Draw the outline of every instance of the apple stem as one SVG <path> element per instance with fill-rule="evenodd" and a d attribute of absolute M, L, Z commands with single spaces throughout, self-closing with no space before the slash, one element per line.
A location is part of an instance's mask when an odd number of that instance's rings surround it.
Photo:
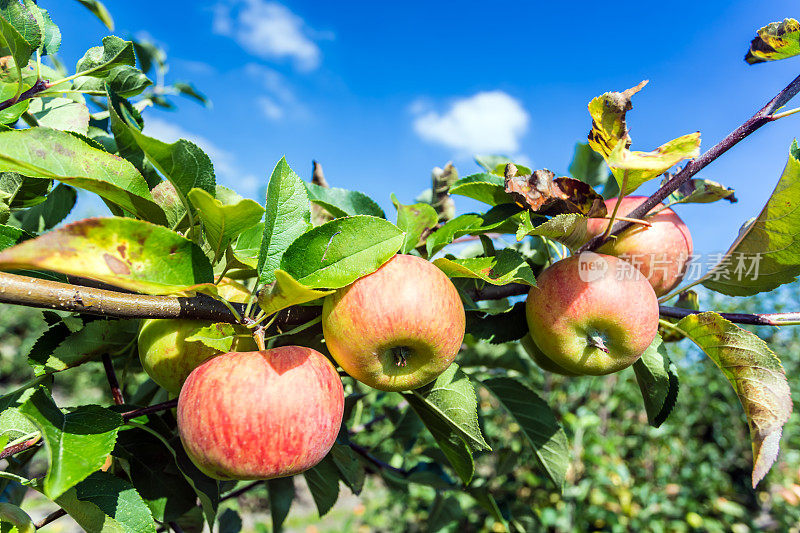
<path fill-rule="evenodd" d="M 266 351 L 265 340 L 265 335 L 263 326 L 257 326 L 253 334 L 254 339 L 260 351 Z"/>
<path fill-rule="evenodd" d="M 391 352 L 395 358 L 395 362 L 396 366 L 401 367 L 405 367 L 407 364 L 407 357 L 411 354 L 411 350 L 405 346 L 400 346 L 391 348 Z"/>
<path fill-rule="evenodd" d="M 588 336 L 588 344 L 593 347 L 599 349 L 605 353 L 609 353 L 609 349 L 606 346 L 603 338 L 598 335 Z"/>

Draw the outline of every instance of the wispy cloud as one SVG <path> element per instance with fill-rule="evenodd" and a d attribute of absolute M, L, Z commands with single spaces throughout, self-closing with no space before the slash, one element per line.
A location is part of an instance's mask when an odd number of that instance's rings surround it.
<path fill-rule="evenodd" d="M 289 81 L 280 73 L 268 67 L 259 64 L 251 63 L 245 66 L 245 73 L 259 84 L 266 93 L 256 98 L 256 104 L 266 117 L 271 120 L 278 120 L 289 117 L 297 119 L 308 117 L 308 111 L 303 104 L 299 102 Z"/>
<path fill-rule="evenodd" d="M 519 150 L 521 137 L 527 132 L 529 124 L 529 115 L 519 101 L 502 91 L 479 92 L 472 96 L 455 100 L 445 112 L 438 112 L 430 109 L 430 105 L 421 100 L 413 103 L 410 109 L 415 117 L 413 123 L 414 130 L 422 139 L 455 149 L 459 155 L 473 155 L 477 153 L 515 153 Z"/>
<path fill-rule="evenodd" d="M 320 65 L 322 53 L 316 41 L 333 38 L 331 32 L 319 32 L 313 29 L 300 17 L 280 3 L 262 0 L 222 0 L 214 6 L 213 29 L 215 33 L 231 37 L 251 54 L 267 59 L 290 59 L 301 71 L 312 71 Z"/>
<path fill-rule="evenodd" d="M 256 176 L 243 170 L 238 166 L 235 155 L 206 138 L 192 133 L 182 127 L 158 118 L 145 117 L 145 127 L 143 132 L 147 135 L 169 143 L 174 142 L 181 138 L 188 140 L 198 145 L 210 158 L 214 166 L 218 184 L 230 187 L 235 187 L 236 191 L 245 196 L 253 196 L 258 190 L 259 180 Z"/>

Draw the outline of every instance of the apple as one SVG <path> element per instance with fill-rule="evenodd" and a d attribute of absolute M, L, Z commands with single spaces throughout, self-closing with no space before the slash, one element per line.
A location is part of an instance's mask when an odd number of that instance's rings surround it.
<path fill-rule="evenodd" d="M 150 319 L 144 321 L 139 333 L 138 342 L 138 351 L 142 366 L 152 380 L 172 394 L 177 394 L 190 372 L 202 363 L 210 358 L 223 353 L 198 341 L 187 342 L 186 338 L 191 336 L 200 328 L 211 326 L 211 322 L 204 321 L 173 319 Z M 257 346 L 248 329 L 242 326 L 235 326 L 238 336 L 234 342 L 233 349 L 237 351 L 257 350 Z"/>
<path fill-rule="evenodd" d="M 373 388 L 388 391 L 412 390 L 429 383 L 449 367 L 460 349 L 465 332 L 465 312 L 457 290 L 448 277 L 434 265 L 418 256 L 396 255 L 376 271 L 326 297 L 323 307 L 322 324 L 325 342 L 334 359 L 349 375 Z"/>
<path fill-rule="evenodd" d="M 619 371 L 633 364 L 650 345 L 658 330 L 659 311 L 657 297 L 652 287 L 639 271 L 624 260 L 612 256 L 586 252 L 556 262 L 539 275 L 536 286 L 531 288 L 526 301 L 526 315 L 531 337 L 543 354 L 559 367 L 578 375 L 603 375 Z"/>
<path fill-rule="evenodd" d="M 331 362 L 316 350 L 298 346 L 286 346 L 263 351 L 227 353 L 208 360 L 191 372 L 180 392 L 177 409 L 177 421 L 181 440 L 188 455 L 199 469 L 211 477 L 219 479 L 254 480 L 290 476 L 311 468 L 322 460 L 334 444 L 342 422 L 344 403 L 344 393 L 341 381 Z"/>
<path fill-rule="evenodd" d="M 693 251 L 692 239 L 688 227 L 672 209 L 666 208 L 645 219 L 651 223 L 650 227 L 638 224 L 626 230 L 618 237 L 607 242 L 597 251 L 625 259 L 637 267 L 650 282 L 658 296 L 666 294 L 679 284 L 684 275 Z M 630 196 L 622 199 L 617 214 L 622 217 L 627 215 L 647 199 L 643 196 Z M 593 236 L 601 234 L 607 228 L 608 220 L 594 218 L 588 220 L 588 231 Z M 605 201 L 608 212 L 612 213 L 618 199 L 614 198 Z M 663 208 L 663 204 L 658 204 L 652 211 Z"/>
<path fill-rule="evenodd" d="M 576 376 L 580 374 L 570 371 L 558 365 L 546 356 L 538 347 L 534 342 L 529 332 L 519 341 L 526 352 L 540 369 L 553 373 L 560 374 L 566 376 Z"/>
<path fill-rule="evenodd" d="M 33 533 L 37 530 L 29 515 L 17 506 L 10 503 L 0 502 L 0 523 L 2 526 L 0 529 L 3 533 Z"/>

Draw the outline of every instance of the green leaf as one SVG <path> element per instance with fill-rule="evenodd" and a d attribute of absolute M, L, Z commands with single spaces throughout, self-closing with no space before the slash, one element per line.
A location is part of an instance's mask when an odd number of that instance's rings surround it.
<path fill-rule="evenodd" d="M 373 272 L 391 258 L 400 249 L 405 235 L 393 224 L 383 219 L 367 216 L 354 216 L 333 220 L 312 229 L 298 238 L 286 249 L 281 261 L 281 268 L 299 282 L 310 288 L 325 288 L 334 289 L 346 286 L 357 279 Z"/>
<path fill-rule="evenodd" d="M 426 522 L 427 532 L 434 533 L 440 531 L 449 525 L 457 522 L 461 520 L 465 513 L 458 500 L 455 496 L 445 496 L 438 492 L 428 513 L 428 518 Z"/>
<path fill-rule="evenodd" d="M 40 433 L 38 427 L 16 407 L 8 407 L 0 411 L 0 437 L 9 442 L 29 436 L 36 438 Z M 3 444 L 0 448 L 1 451 L 6 445 Z M 33 393 L 34 389 L 29 392 Z M 25 403 L 23 401 L 18 403 Z"/>
<path fill-rule="evenodd" d="M 573 252 L 589 240 L 590 236 L 588 232 L 586 216 L 578 214 L 560 214 L 536 226 L 532 224 L 530 212 L 523 212 L 516 236 L 519 242 L 526 236 L 542 236 L 560 242 L 565 245 Z"/>
<path fill-rule="evenodd" d="M 511 159 L 505 156 L 497 155 L 479 155 L 475 157 L 476 163 L 488 172 L 503 178 L 505 166 L 509 163 L 515 163 Z M 525 166 L 521 165 L 516 165 L 518 169 L 518 174 L 521 175 L 531 174 L 531 170 Z"/>
<path fill-rule="evenodd" d="M 36 98 L 31 100 L 28 110 L 37 120 L 40 126 L 48 127 L 65 131 L 74 131 L 84 135 L 88 134 L 89 118 L 89 110 L 86 104 L 65 98 Z"/>
<path fill-rule="evenodd" d="M 149 86 L 153 83 L 143 72 L 134 66 L 126 65 L 118 65 L 112 68 L 101 77 L 97 77 L 93 74 L 89 76 L 81 76 L 74 80 L 73 84 L 75 90 L 90 91 L 100 96 L 104 95 L 107 87 L 123 97 L 127 98 L 139 95 Z"/>
<path fill-rule="evenodd" d="M 36 528 L 29 515 L 19 507 L 13 504 L 4 501 L 0 503 L 0 530 L 3 533 L 35 533 Z"/>
<path fill-rule="evenodd" d="M 595 188 L 606 184 L 609 177 L 609 170 L 602 156 L 593 150 L 588 143 L 576 143 L 573 158 L 569 166 L 568 171 L 571 176 L 584 182 Z"/>
<path fill-rule="evenodd" d="M 76 0 L 81 4 L 92 12 L 110 31 L 114 31 L 114 22 L 112 16 L 104 5 L 98 0 Z"/>
<path fill-rule="evenodd" d="M 187 512 L 196 507 L 197 495 L 177 468 L 174 458 L 171 454 L 165 452 L 159 439 L 146 431 L 136 429 L 119 432 L 113 455 L 127 462 L 130 466 L 126 470 L 134 487 L 151 511 L 155 519 L 162 522 L 175 521 Z"/>
<path fill-rule="evenodd" d="M 523 256 L 516 250 L 509 248 L 505 248 L 493 256 L 462 259 L 457 259 L 452 256 L 437 259 L 432 262 L 449 277 L 456 278 L 460 277 L 480 279 L 494 285 L 505 285 L 509 283 L 521 283 L 534 286 L 536 282 L 533 271 Z"/>
<path fill-rule="evenodd" d="M 177 90 L 179 94 L 193 99 L 206 107 L 210 107 L 211 103 L 207 97 L 199 91 L 191 83 L 179 82 L 173 83 L 173 88 Z"/>
<path fill-rule="evenodd" d="M 232 324 L 224 323 L 215 323 L 197 330 L 185 338 L 185 342 L 199 342 L 206 346 L 213 348 L 221 352 L 229 352 L 232 348 L 237 334 Z"/>
<path fill-rule="evenodd" d="M 360 495 L 364 485 L 366 472 L 362 463 L 358 456 L 349 445 L 336 442 L 330 452 L 330 456 L 338 471 L 340 477 L 355 495 Z"/>
<path fill-rule="evenodd" d="M 658 334 L 653 342 L 643 354 L 633 365 L 637 381 L 642 393 L 649 424 L 654 427 L 659 427 L 667 418 L 671 412 L 677 400 L 679 385 L 675 366 L 671 363 L 666 350 L 666 346 Z"/>
<path fill-rule="evenodd" d="M 563 491 L 570 458 L 570 451 L 567 437 L 549 406 L 539 395 L 517 380 L 507 377 L 498 377 L 483 381 L 483 385 L 492 393 L 520 426 L 539 463 L 558 488 Z"/>
<path fill-rule="evenodd" d="M 320 463 L 303 473 L 309 489 L 317 507 L 320 519 L 331 509 L 338 499 L 339 493 L 339 476 L 337 468 L 330 456 L 326 456 Z"/>
<path fill-rule="evenodd" d="M 286 308 L 294 305 L 298 305 L 322 298 L 336 291 L 333 290 L 320 290 L 312 289 L 300 283 L 285 271 L 279 269 L 275 271 L 276 280 L 272 286 L 269 286 L 260 292 L 258 298 L 259 305 L 264 313 L 269 315 Z"/>
<path fill-rule="evenodd" d="M 140 131 L 144 123 L 139 111 L 127 100 L 118 95 L 107 87 L 109 122 L 116 146 L 116 151 L 124 158 L 131 162 L 142 174 L 155 195 L 155 188 L 160 184 L 161 180 L 152 164 L 146 160 L 144 151 L 140 148 L 136 138 L 131 131 L 132 127 Z M 173 185 L 171 193 L 177 196 Z M 161 206 L 165 204 L 159 202 Z"/>
<path fill-rule="evenodd" d="M 0 111 L 0 124 L 4 124 L 9 126 L 13 126 L 28 109 L 31 102 L 31 100 L 22 100 Z"/>
<path fill-rule="evenodd" d="M 430 204 L 424 203 L 418 203 L 410 205 L 406 205 L 400 204 L 393 192 L 390 197 L 398 212 L 396 225 L 402 231 L 406 233 L 400 251 L 403 255 L 412 251 L 419 245 L 422 234 L 426 231 L 436 226 L 438 219 L 438 215 L 435 210 Z"/>
<path fill-rule="evenodd" d="M 295 496 L 294 477 L 272 479 L 267 481 L 269 500 L 269 505 L 273 529 L 273 533 L 280 533 L 282 530 L 282 526 L 289 512 L 293 500 Z"/>
<path fill-rule="evenodd" d="M 40 22 L 43 23 L 43 20 L 38 20 L 36 15 L 41 13 L 35 4 L 29 0 L 26 0 L 22 3 L 17 0 L 0 0 L 0 15 L 14 27 L 30 46 L 33 51 L 42 45 L 42 30 Z M 20 67 L 24 67 L 27 63 L 27 57 L 24 62 L 19 62 Z"/>
<path fill-rule="evenodd" d="M 449 189 L 449 193 L 468 197 L 493 206 L 501 204 L 512 203 L 514 202 L 513 198 L 505 191 L 505 185 L 504 178 L 488 173 L 482 173 L 468 176 L 455 182 Z"/>
<path fill-rule="evenodd" d="M 763 340 L 754 334 L 737 326 L 715 313 L 707 312 L 684 317 L 674 328 L 689 338 L 714 361 L 734 388 L 742 404 L 749 425 L 753 451 L 753 462 L 752 483 L 754 488 L 767 473 L 777 457 L 783 425 L 788 421 L 792 408 L 792 400 L 785 373 L 780 361 Z"/>
<path fill-rule="evenodd" d="M 13 172 L 0 172 L 0 201 L 8 205 L 12 208 L 20 209 L 34 206 L 44 202 L 49 191 L 52 183 L 51 179 L 45 179 L 29 177 Z"/>
<path fill-rule="evenodd" d="M 709 289 L 731 296 L 749 296 L 762 292 L 768 292 L 783 284 L 793 282 L 800 273 L 800 235 L 796 232 L 800 221 L 800 150 L 796 140 L 792 144 L 787 164 L 777 185 L 762 211 L 755 220 L 742 229 L 720 263 L 708 271 L 702 284 Z"/>
<path fill-rule="evenodd" d="M 478 339 L 494 344 L 502 344 L 520 339 L 528 333 L 524 302 L 517 302 L 508 313 L 489 314 L 477 312 L 466 312 L 466 332 Z"/>
<path fill-rule="evenodd" d="M 60 183 L 47 197 L 44 202 L 21 212 L 15 213 L 15 217 L 20 223 L 22 229 L 30 233 L 37 234 L 52 228 L 66 218 L 72 210 L 77 200 L 77 194 L 74 188 Z"/>
<path fill-rule="evenodd" d="M 491 449 L 484 439 L 479 427 L 477 413 L 477 400 L 474 389 L 469 379 L 456 364 L 452 364 L 436 380 L 433 384 L 422 391 L 416 390 L 402 394 L 431 433 L 464 483 L 469 483 L 474 470 L 474 466 L 470 449 L 477 451 Z"/>
<path fill-rule="evenodd" d="M 44 480 L 44 492 L 50 499 L 55 499 L 100 468 L 113 449 L 118 429 L 123 423 L 122 417 L 112 411 L 93 405 L 82 406 L 66 413 L 62 412 L 42 389 L 39 389 L 20 407 L 20 411 L 34 422 L 41 432 L 47 451 L 49 467 Z"/>
<path fill-rule="evenodd" d="M 666 204 L 679 203 L 709 203 L 724 199 L 732 203 L 737 202 L 734 189 L 726 187 L 714 181 L 703 179 L 690 179 L 682 184 L 679 188 L 668 196 L 664 201 Z"/>
<path fill-rule="evenodd" d="M 31 237 L 24 230 L 11 226 L 0 224 L 0 251 L 13 246 Z"/>
<path fill-rule="evenodd" d="M 757 37 L 753 39 L 744 60 L 749 64 L 753 64 L 783 59 L 800 54 L 800 23 L 796 20 L 789 17 L 780 22 L 773 22 L 759 29 Z"/>
<path fill-rule="evenodd" d="M 11 55 L 14 60 L 18 82 L 17 81 L 15 95 L 17 96 L 23 92 L 23 82 L 21 68 L 26 66 L 33 52 L 38 46 L 38 42 L 34 44 L 28 41 L 6 17 L 7 13 L 3 13 L 0 17 L 0 53 Z M 4 6 L 15 5 L 22 9 L 21 5 L 16 2 L 12 2 L 6 0 Z M 32 26 L 36 27 L 35 22 Z"/>
<path fill-rule="evenodd" d="M 267 189 L 265 221 L 258 259 L 257 269 L 260 283 L 269 283 L 275 280 L 275 270 L 281 267 L 282 259 L 289 246 L 310 228 L 310 205 L 304 182 L 289 166 L 284 157 L 280 159 L 272 172 Z"/>
<path fill-rule="evenodd" d="M 194 188 L 199 188 L 214 196 L 216 192 L 214 168 L 207 154 L 197 146 L 189 141 L 182 139 L 170 144 L 142 134 L 135 123 L 128 122 L 129 131 L 141 150 L 156 169 L 168 180 L 172 183 L 187 209 L 192 210 L 188 197 L 189 191 Z M 127 122 L 131 117 L 127 114 L 122 116 Z M 116 109 L 121 112 L 121 107 Z"/>
<path fill-rule="evenodd" d="M 90 48 L 81 59 L 77 62 L 76 69 L 76 73 L 86 76 L 90 76 L 99 78 L 103 78 L 117 66 L 124 65 L 135 67 L 135 54 L 132 42 L 124 40 L 115 36 L 107 36 L 102 39 L 102 46 Z"/>
<path fill-rule="evenodd" d="M 321 206 L 329 212 L 335 217 L 340 217 L 358 215 L 368 215 L 380 218 L 385 218 L 385 213 L 376 202 L 364 193 L 337 188 L 323 187 L 313 183 L 304 182 L 307 192 L 310 201 Z"/>
<path fill-rule="evenodd" d="M 29 362 L 33 367 L 36 375 L 61 371 L 74 367 L 107 353 L 113 353 L 122 350 L 134 340 L 138 333 L 139 320 L 95 320 L 87 324 L 81 329 L 72 333 L 60 342 L 56 348 L 51 351 L 32 351 Z"/>
<path fill-rule="evenodd" d="M 214 263 L 220 259 L 231 242 L 245 230 L 257 224 L 261 219 L 265 210 L 255 201 L 246 198 L 232 205 L 225 205 L 207 192 L 201 189 L 193 188 L 188 195 L 190 200 L 197 210 L 199 217 L 203 223 L 203 228 L 214 255 Z"/>
<path fill-rule="evenodd" d="M 86 533 L 155 533 L 156 529 L 151 511 L 131 484 L 106 472 L 96 472 L 55 500 L 78 524 Z"/>
<path fill-rule="evenodd" d="M 606 161 L 620 188 L 624 191 L 624 195 L 629 195 L 646 182 L 659 176 L 684 159 L 693 159 L 699 155 L 700 133 L 696 132 L 682 136 L 666 143 L 651 152 L 629 151 L 625 142 L 619 142 L 611 153 L 606 157 Z"/>
<path fill-rule="evenodd" d="M 233 249 L 234 258 L 244 265 L 253 269 L 257 268 L 259 255 L 261 248 L 261 244 L 264 232 L 264 222 L 259 223 L 246 230 L 239 236 Z"/>
<path fill-rule="evenodd" d="M 522 208 L 515 204 L 502 204 L 492 208 L 484 214 L 468 213 L 457 217 L 449 221 L 429 236 L 426 242 L 427 256 L 432 256 L 457 238 L 466 235 L 478 235 L 491 232 L 504 233 L 514 233 L 518 225 L 518 220 Z"/>
<path fill-rule="evenodd" d="M 163 227 L 137 220 L 121 218 L 96 218 L 84 220 L 59 228 L 0 252 L 0 270 L 39 269 L 88 278 L 147 294 L 167 294 L 193 290 L 194 286 L 213 282 L 213 273 L 210 263 L 200 248 L 191 241 Z"/>
<path fill-rule="evenodd" d="M 41 52 L 42 56 L 54 54 L 60 50 L 62 36 L 59 28 L 52 20 L 48 11 L 36 5 L 33 0 L 25 0 L 25 5 L 31 12 L 35 18 L 41 32 Z"/>
<path fill-rule="evenodd" d="M 126 160 L 90 146 L 69 133 L 45 128 L 29 128 L 31 129 L 0 132 L 0 172 L 15 172 L 36 178 L 54 179 L 94 193 L 136 215 L 158 224 L 166 224 L 166 218 L 161 208 L 154 203 L 147 184 L 135 167 Z"/>

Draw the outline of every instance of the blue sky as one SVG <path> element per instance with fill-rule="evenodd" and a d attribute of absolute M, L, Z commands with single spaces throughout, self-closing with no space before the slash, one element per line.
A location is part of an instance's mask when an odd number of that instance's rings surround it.
<path fill-rule="evenodd" d="M 214 101 L 212 110 L 181 99 L 178 112 L 145 111 L 146 133 L 167 139 L 187 135 L 206 148 L 216 165 L 218 181 L 254 198 L 283 154 L 298 173 L 309 178 L 312 158 L 321 162 L 331 185 L 365 191 L 378 201 L 392 218 L 390 191 L 407 203 L 429 185 L 431 168 L 453 160 L 463 176 L 475 172 L 473 153 L 505 153 L 537 167 L 565 174 L 576 142 L 585 140 L 591 122 L 585 105 L 594 97 L 609 90 L 623 90 L 649 78 L 650 84 L 634 98 L 634 109 L 628 115 L 634 150 L 651 150 L 674 137 L 700 130 L 705 151 L 758 109 L 800 72 L 800 58 L 749 67 L 742 59 L 757 29 L 771 21 L 799 15 L 794 1 L 672 1 L 668 8 L 648 2 L 619 2 L 612 6 L 596 2 L 543 3 L 539 2 L 347 2 L 240 0 L 172 1 L 138 0 L 134 2 L 106 2 L 116 21 L 116 35 L 147 37 L 167 47 L 171 63 L 170 80 L 191 80 Z M 770 194 L 785 163 L 790 143 L 800 129 L 800 115 L 767 125 L 700 174 L 737 189 L 738 204 L 682 205 L 678 211 L 692 229 L 697 253 L 724 252 L 744 221 L 757 214 Z M 65 34 L 61 57 L 71 65 L 89 48 L 109 32 L 74 2 L 41 0 Z M 477 208 L 476 204 L 458 199 L 461 213 Z"/>

